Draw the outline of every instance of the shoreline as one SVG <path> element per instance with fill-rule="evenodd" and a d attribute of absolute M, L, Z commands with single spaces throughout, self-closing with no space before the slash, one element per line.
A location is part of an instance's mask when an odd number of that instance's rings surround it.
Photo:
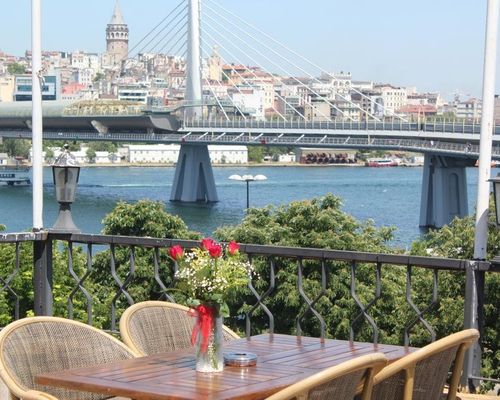
<path fill-rule="evenodd" d="M 290 163 L 282 163 L 274 162 L 272 163 L 257 163 L 235 164 L 212 164 L 212 168 L 235 168 L 239 167 L 243 168 L 254 167 L 300 167 L 309 168 L 313 167 L 334 168 L 340 167 L 341 168 L 357 168 L 361 167 L 374 168 L 389 168 L 387 167 L 369 167 L 364 164 L 359 163 L 351 164 L 312 164 Z M 130 167 L 147 168 L 170 167 L 176 167 L 176 164 L 172 163 L 135 163 L 124 162 L 120 163 L 101 163 L 97 164 L 93 163 L 83 163 L 78 165 L 81 167 L 89 168 L 110 167 Z M 403 164 L 391 167 L 391 168 L 398 167 L 422 167 L 422 165 Z M 52 164 L 44 164 L 44 167 L 50 167 Z M 31 163 L 24 165 L 27 167 L 32 167 Z"/>

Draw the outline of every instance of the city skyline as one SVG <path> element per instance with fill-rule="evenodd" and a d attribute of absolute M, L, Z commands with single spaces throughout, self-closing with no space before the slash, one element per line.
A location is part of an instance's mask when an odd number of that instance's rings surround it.
<path fill-rule="evenodd" d="M 284 11 L 282 2 L 238 2 L 227 0 L 217 0 L 218 3 L 325 69 L 332 71 L 350 71 L 354 80 L 370 80 L 404 86 L 416 86 L 419 91 L 438 91 L 449 100 L 456 91 L 464 96 L 481 96 L 486 2 L 475 2 L 444 0 L 437 3 L 425 0 L 411 6 L 392 0 L 377 3 L 365 1 L 342 3 L 337 1 L 315 0 L 311 7 L 304 8 L 298 0 L 288 0 Z M 78 4 L 66 3 L 64 9 L 51 2 L 42 2 L 43 33 L 42 44 L 44 50 L 71 51 L 79 50 L 101 53 L 105 50 L 104 32 L 113 10 L 115 0 L 89 0 L 83 8 Z M 0 51 L 21 56 L 30 46 L 31 2 L 25 1 L 13 7 L 3 7 L 4 23 L 0 25 Z M 119 0 L 125 20 L 129 27 L 131 47 L 137 42 L 180 2 L 174 1 L 149 0 L 150 8 L 144 8 L 144 4 L 131 0 Z M 330 44 L 333 51 L 327 51 Z M 497 79 L 497 92 L 500 85 Z"/>

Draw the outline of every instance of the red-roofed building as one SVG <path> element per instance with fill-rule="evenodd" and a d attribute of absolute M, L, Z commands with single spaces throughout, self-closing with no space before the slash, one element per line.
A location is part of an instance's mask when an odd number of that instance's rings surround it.
<path fill-rule="evenodd" d="M 431 105 L 406 105 L 402 107 L 396 112 L 417 118 L 420 117 L 434 116 L 437 114 L 437 110 L 435 106 Z"/>

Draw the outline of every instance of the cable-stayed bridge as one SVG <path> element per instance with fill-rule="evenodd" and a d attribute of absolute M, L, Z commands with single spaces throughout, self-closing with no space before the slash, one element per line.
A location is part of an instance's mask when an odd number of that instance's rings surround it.
<path fill-rule="evenodd" d="M 160 143 L 180 143 L 181 147 L 171 197 L 172 201 L 218 201 L 207 148 L 208 144 L 230 144 L 400 150 L 425 153 L 420 226 L 442 226 L 454 217 L 467 215 L 466 167 L 474 164 L 478 156 L 479 124 L 460 122 L 428 122 L 419 117 L 416 122 L 397 112 L 394 95 L 390 100 L 353 85 L 343 77 L 328 72 L 212 0 L 194 0 L 183 0 L 132 49 L 141 57 L 154 52 L 177 55 L 186 61 L 183 67 L 184 77 L 180 83 L 168 87 L 172 97 L 181 94 L 184 99 L 162 110 L 143 110 L 132 107 L 84 104 L 47 107 L 44 117 L 44 139 L 103 140 Z M 0 108 L 0 136 L 30 139 L 30 114 L 20 108 L 14 109 Z M 495 131 L 493 157 L 500 160 L 500 126 Z M 131 58 L 122 63 L 121 74 L 133 73 L 135 60 Z"/>

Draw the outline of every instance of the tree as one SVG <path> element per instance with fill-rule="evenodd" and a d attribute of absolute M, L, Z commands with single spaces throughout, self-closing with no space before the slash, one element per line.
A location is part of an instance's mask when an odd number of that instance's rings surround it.
<path fill-rule="evenodd" d="M 0 147 L 11 157 L 16 157 L 29 158 L 29 154 L 31 147 L 31 143 L 29 140 L 21 139 L 17 139 L 7 138 L 9 139 L 4 139 L 3 143 Z"/>
<path fill-rule="evenodd" d="M 262 209 L 250 209 L 241 223 L 236 226 L 219 228 L 215 234 L 218 239 L 225 241 L 234 240 L 241 243 L 247 243 L 271 245 L 390 253 L 395 251 L 388 244 L 392 237 L 393 228 L 376 228 L 372 221 L 360 222 L 341 210 L 341 201 L 337 196 L 328 195 L 322 198 L 293 202 L 287 205 L 278 207 L 269 206 Z M 331 272 L 327 292 L 315 306 L 319 313 L 325 318 L 328 337 L 349 338 L 349 322 L 357 309 L 350 295 L 350 267 L 339 261 L 328 265 Z M 306 304 L 297 291 L 297 262 L 287 259 L 280 259 L 275 261 L 277 266 L 276 277 L 278 284 L 270 297 L 266 300 L 266 304 L 273 312 L 276 331 L 286 333 L 294 332 L 296 326 L 295 317 L 305 310 Z M 382 330 L 382 341 L 396 343 L 400 341 L 402 329 L 395 312 L 405 313 L 405 305 L 395 299 L 404 298 L 404 274 L 400 271 L 386 270 L 384 283 L 383 300 L 372 310 Z M 318 263 L 314 261 L 304 261 L 304 288 L 310 298 L 314 298 L 321 290 L 321 275 Z M 372 297 L 374 275 L 372 266 L 364 266 L 360 264 L 358 270 L 360 296 L 365 299 Z M 232 316 L 246 311 L 256 301 L 246 290 L 240 290 L 229 302 Z M 254 285 L 260 293 L 266 292 L 269 282 L 269 268 L 266 260 L 255 258 L 253 263 L 261 279 L 255 281 Z M 320 328 L 318 321 L 311 316 L 302 325 L 303 333 L 318 337 Z M 253 318 L 254 333 L 267 329 L 267 318 L 262 312 Z M 371 340 L 371 331 L 363 327 L 356 339 Z M 237 316 L 232 323 L 242 328 L 244 320 Z"/>
<path fill-rule="evenodd" d="M 92 83 L 96 83 L 100 81 L 104 78 L 104 74 L 100 72 L 97 72 L 92 81 L 94 82 Z"/>
<path fill-rule="evenodd" d="M 96 151 L 92 148 L 89 147 L 86 152 L 86 156 L 89 162 L 94 162 L 96 157 Z"/>
<path fill-rule="evenodd" d="M 52 148 L 47 147 L 45 150 L 45 157 L 46 161 L 49 161 L 54 159 L 54 150 L 53 152 Z"/>
<path fill-rule="evenodd" d="M 141 200 L 135 203 L 119 202 L 113 210 L 103 220 L 103 233 L 109 235 L 139 236 L 144 237 L 190 239 L 201 239 L 200 233 L 190 231 L 182 219 L 166 212 L 164 204 L 160 202 L 147 200 Z M 134 263 L 135 269 L 133 281 L 127 290 L 135 301 L 142 301 L 152 299 L 158 299 L 164 294 L 155 279 L 154 267 L 155 259 L 154 249 L 138 247 L 134 249 Z M 104 251 L 94 256 L 94 272 L 90 280 L 104 288 L 118 287 L 110 272 L 111 258 L 111 251 Z M 114 264 L 117 275 L 123 282 L 127 279 L 131 257 L 131 251 L 129 247 L 116 245 L 114 249 Z M 171 284 L 170 261 L 164 248 L 157 255 L 157 260 L 161 267 L 162 280 L 167 286 Z M 107 290 L 101 293 L 99 303 L 104 310 L 108 310 L 114 295 L 113 291 Z M 120 313 L 129 305 L 126 299 L 123 295 L 116 301 Z M 106 320 L 105 325 L 109 324 L 109 320 Z M 100 314 L 107 316 L 104 311 Z"/>
<path fill-rule="evenodd" d="M 10 75 L 21 75 L 26 73 L 26 68 L 24 65 L 17 63 L 13 63 L 9 65 L 8 64 L 7 70 Z"/>
<path fill-rule="evenodd" d="M 98 141 L 96 142 L 92 142 L 88 145 L 89 149 L 91 149 L 94 151 L 106 151 L 110 153 L 114 153 L 117 151 L 117 147 L 115 143 L 107 141 Z"/>
<path fill-rule="evenodd" d="M 475 215 L 460 219 L 456 218 L 449 225 L 437 230 L 432 230 L 423 238 L 414 242 L 411 250 L 412 254 L 465 259 L 473 260 L 474 256 L 474 243 Z M 500 273 L 485 273 L 484 330 L 481 341 L 483 354 L 483 376 L 499 377 L 500 373 L 500 321 L 498 317 L 500 313 Z M 435 321 L 439 329 L 449 331 L 462 329 L 465 279 L 463 274 L 446 274 L 441 278 L 440 287 L 440 308 L 445 311 L 442 318 Z M 491 259 L 500 253 L 500 232 L 495 226 L 494 215 L 491 214 L 488 234 L 487 259 Z M 490 209 L 494 211 L 494 204 L 490 200 Z"/>
<path fill-rule="evenodd" d="M 264 148 L 261 146 L 248 146 L 248 161 L 250 162 L 254 162 L 258 163 L 262 162 L 264 154 Z"/>

